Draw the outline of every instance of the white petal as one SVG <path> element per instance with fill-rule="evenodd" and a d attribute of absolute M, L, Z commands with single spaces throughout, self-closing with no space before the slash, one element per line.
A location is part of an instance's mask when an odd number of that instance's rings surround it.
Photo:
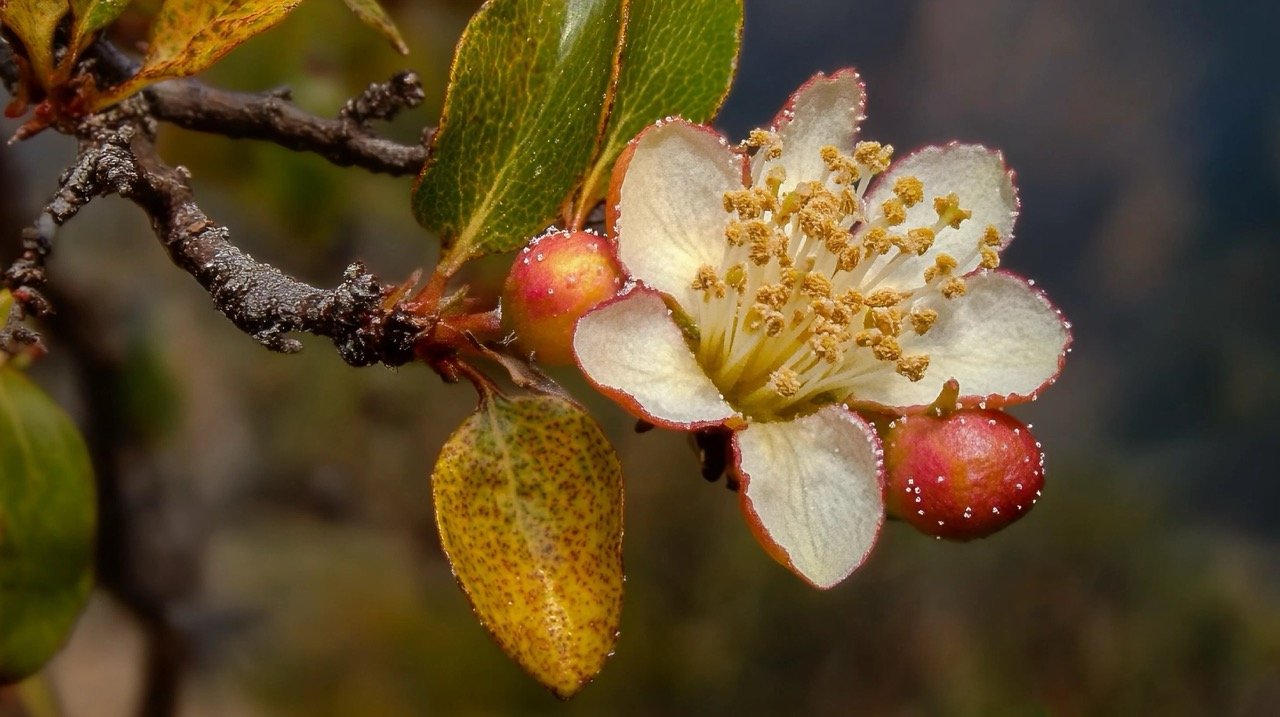
<path fill-rule="evenodd" d="M 724 231 L 731 216 L 723 209 L 723 193 L 744 187 L 744 158 L 729 148 L 724 139 L 709 128 L 674 119 L 651 127 L 638 136 L 615 167 L 616 191 L 611 192 L 613 234 L 617 237 L 619 260 L 631 276 L 672 297 L 682 306 L 694 306 L 695 295 L 691 285 L 700 266 L 709 265 L 720 266 L 725 246 Z"/>
<path fill-rule="evenodd" d="M 755 423 L 733 435 L 738 468 L 743 484 L 740 489 L 743 510 L 757 537 L 774 556 L 807 581 L 820 588 L 830 588 L 851 574 L 867 558 L 884 521 L 882 451 L 874 430 L 857 415 L 840 406 L 830 406 L 813 414 L 787 422 Z"/>
<path fill-rule="evenodd" d="M 947 379 L 956 378 L 966 406 L 987 401 L 992 407 L 1026 401 L 1057 379 L 1071 340 L 1068 324 L 1045 296 L 1019 277 L 1003 272 L 983 272 L 967 278 L 967 294 L 952 300 L 938 299 L 929 305 L 940 312 L 935 324 L 924 336 L 918 336 L 907 328 L 900 341 L 904 355 L 927 353 L 931 359 L 923 379 L 914 383 L 894 372 L 893 363 L 879 362 L 876 371 L 856 379 L 852 386 L 854 403 L 901 409 L 917 408 L 933 403 Z"/>
<path fill-rule="evenodd" d="M 913 176 L 921 180 L 924 186 L 925 200 L 907 210 L 906 222 L 893 230 L 899 232 L 918 227 L 933 227 L 938 219 L 933 202 L 934 198 L 954 193 L 958 195 L 961 208 L 973 212 L 956 230 L 947 226 L 939 230 L 933 248 L 923 256 L 909 258 L 877 282 L 877 286 L 909 290 L 923 285 L 923 273 L 941 252 L 948 254 L 960 262 L 955 272 L 961 276 L 979 267 L 980 257 L 974 249 L 988 226 L 994 226 L 1002 239 L 1001 249 L 1010 241 L 1019 205 L 1012 172 L 1006 167 L 1001 153 L 982 146 L 953 143 L 945 146 L 927 147 L 896 162 L 870 189 L 867 199 L 868 217 L 876 218 L 884 201 L 893 197 L 893 183 L 902 176 Z M 867 276 L 876 276 L 875 268 Z"/>
<path fill-rule="evenodd" d="M 643 419 L 670 428 L 693 429 L 719 425 L 738 415 L 724 399 L 699 365 L 661 296 L 653 291 L 637 288 L 592 310 L 578 321 L 574 337 L 574 350 L 579 366 L 588 380 L 597 388 Z"/>
<path fill-rule="evenodd" d="M 820 73 L 801 86 L 791 97 L 775 120 L 773 127 L 782 141 L 783 155 L 776 160 L 766 160 L 758 153 L 752 167 L 754 184 L 773 166 L 780 165 L 785 168 L 786 176 L 781 192 L 789 191 L 800 181 L 821 180 L 826 168 L 820 156 L 821 147 L 831 145 L 846 153 L 853 148 L 860 123 L 865 117 L 865 88 L 857 72 L 850 67 L 826 76 Z"/>

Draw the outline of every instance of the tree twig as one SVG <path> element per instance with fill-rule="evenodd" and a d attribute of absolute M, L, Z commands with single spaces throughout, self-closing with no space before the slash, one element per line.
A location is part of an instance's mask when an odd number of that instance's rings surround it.
<path fill-rule="evenodd" d="M 292 150 L 316 153 L 336 165 L 361 167 L 370 171 L 398 175 L 415 175 L 420 171 L 427 157 L 426 143 L 412 146 L 402 145 L 374 134 L 368 130 L 366 123 L 371 118 L 387 119 L 405 108 L 416 106 L 423 99 L 423 90 L 415 73 L 406 72 L 396 75 L 390 82 L 371 85 L 359 99 L 350 101 L 339 119 L 324 119 L 307 113 L 291 103 L 279 93 L 251 94 L 225 91 L 187 80 L 165 82 L 144 91 L 156 119 L 189 129 L 235 138 L 266 140 Z"/>
<path fill-rule="evenodd" d="M 218 89 L 190 79 L 163 82 L 142 91 L 148 101 L 152 118 L 192 130 L 228 137 L 268 141 L 292 150 L 316 153 L 336 165 L 360 167 L 370 171 L 402 176 L 418 174 L 427 158 L 427 148 L 433 129 L 427 128 L 417 145 L 403 145 L 375 134 L 368 126 L 371 119 L 390 120 L 401 112 L 418 106 L 426 96 L 416 72 L 402 71 L 384 83 L 374 83 L 344 107 L 337 119 L 318 118 L 289 102 L 289 92 L 244 93 Z M 96 64 L 94 70 L 111 84 L 131 75 L 136 63 L 107 42 L 99 42 L 92 48 L 91 57 Z"/>
<path fill-rule="evenodd" d="M 210 219 L 194 201 L 185 171 L 164 165 L 155 152 L 151 136 L 138 125 L 127 123 L 117 128 L 103 128 L 94 142 L 121 149 L 113 162 L 99 165 L 98 174 L 104 192 L 114 192 L 131 200 L 148 214 L 156 234 L 175 264 L 192 275 L 209 294 L 218 310 L 241 329 L 272 350 L 291 353 L 301 349 L 301 343 L 288 335 L 293 331 L 331 337 L 344 361 L 360 366 L 379 362 L 398 366 L 413 359 L 412 339 L 425 328 L 420 317 L 382 306 L 386 288 L 358 262 L 349 265 L 339 286 L 331 290 L 320 289 L 290 277 L 273 266 L 259 262 L 231 242 L 229 230 Z"/>

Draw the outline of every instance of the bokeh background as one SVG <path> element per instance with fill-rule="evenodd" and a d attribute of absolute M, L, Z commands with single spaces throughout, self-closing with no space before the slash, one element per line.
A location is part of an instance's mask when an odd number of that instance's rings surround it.
<path fill-rule="evenodd" d="M 1038 508 L 1013 528 L 976 544 L 940 543 L 891 524 L 868 565 L 834 591 L 814 592 L 777 566 L 756 547 L 724 486 L 702 483 L 683 435 L 631 432 L 631 421 L 566 371 L 558 377 L 593 406 L 624 458 L 628 589 L 619 650 L 596 682 L 568 704 L 559 703 L 510 664 L 474 620 L 439 553 L 427 479 L 439 445 L 474 404 L 470 388 L 444 386 L 424 368 L 352 370 L 321 340 L 296 357 L 267 353 L 218 316 L 193 281 L 169 265 L 141 215 L 122 200 L 97 201 L 60 234 L 52 267 L 59 313 L 48 332 L 52 353 L 35 374 L 78 417 L 135 512 L 119 569 L 136 591 L 127 600 L 99 593 L 46 678 L 68 716 L 135 715 L 145 674 L 175 674 L 180 715 L 438 715 L 539 714 L 1268 715 L 1280 713 L 1280 408 L 1280 65 L 1274 45 L 1280 5 L 1260 0 L 1223 4 L 1205 0 L 809 0 L 749 0 L 739 79 L 717 123 L 734 138 L 769 120 L 790 91 L 815 71 L 857 65 L 870 87 L 866 134 L 905 149 L 955 138 L 1000 146 L 1017 172 L 1024 209 L 1005 265 L 1037 279 L 1075 324 L 1075 350 L 1057 387 L 1015 413 L 1033 424 L 1048 453 L 1048 485 Z M 165 128 L 162 153 L 192 169 L 198 200 L 253 253 L 315 283 L 333 285 L 346 261 L 361 257 L 390 279 L 432 262 L 436 250 L 408 212 L 409 181 L 332 168 L 310 155 Z M 366 84 L 408 65 L 424 76 L 429 101 L 388 130 L 407 142 L 438 116 L 451 48 L 477 2 L 386 0 L 414 51 L 402 59 L 352 19 L 338 0 L 310 0 L 280 27 L 231 54 L 207 79 L 235 90 L 291 86 L 303 107 L 328 115 Z M 0 150 L 0 235 L 11 253 L 21 226 L 34 217 L 75 148 L 52 134 Z M 141 0 L 119 29 L 123 39 L 141 35 L 152 0 Z M 474 285 L 491 292 L 503 269 L 499 259 L 475 270 Z"/>

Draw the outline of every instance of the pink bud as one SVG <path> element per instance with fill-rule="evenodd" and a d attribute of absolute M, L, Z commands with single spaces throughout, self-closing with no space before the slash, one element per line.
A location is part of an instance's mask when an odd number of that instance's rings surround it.
<path fill-rule="evenodd" d="M 904 520 L 925 534 L 961 541 L 988 536 L 1022 517 L 1038 501 L 1044 482 L 1043 457 L 1038 444 L 1026 426 L 1004 412 L 992 410 L 960 410 L 941 417 L 922 415 L 897 420 L 883 433 L 888 483 L 886 501 L 889 515 Z"/>
<path fill-rule="evenodd" d="M 555 231 L 534 239 L 517 255 L 504 285 L 502 302 L 503 324 L 506 329 L 514 332 L 519 345 L 524 351 L 531 352 L 540 363 L 551 365 L 565 365 L 573 362 L 572 335 L 577 320 L 591 308 L 614 295 L 622 285 L 621 273 L 608 240 L 596 234 L 583 231 Z"/>

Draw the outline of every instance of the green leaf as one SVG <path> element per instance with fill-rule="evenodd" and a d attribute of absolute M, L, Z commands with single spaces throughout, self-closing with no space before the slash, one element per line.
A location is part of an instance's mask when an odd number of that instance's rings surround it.
<path fill-rule="evenodd" d="M 47 89 L 50 85 L 54 76 L 53 38 L 57 25 L 70 8 L 64 0 L 9 0 L 0 3 L 0 23 L 12 31 L 24 47 L 34 75 Z"/>
<path fill-rule="evenodd" d="M 71 45 L 77 54 L 85 48 L 92 39 L 94 33 L 105 27 L 117 18 L 131 2 L 131 0 L 71 0 L 75 20 L 72 29 Z"/>
<path fill-rule="evenodd" d="M 163 80 L 193 75 L 211 66 L 237 46 L 276 25 L 300 4 L 301 0 L 166 0 L 153 22 L 148 50 L 140 69 L 132 78 L 102 94 L 94 105 L 99 108 L 115 103 L 148 85 Z"/>
<path fill-rule="evenodd" d="M 601 669 L 616 640 L 620 616 L 623 579 L 621 556 L 622 520 L 622 482 L 617 456 L 593 419 L 568 399 L 550 396 L 490 397 L 446 441 L 432 477 L 436 516 L 444 551 L 479 620 L 509 656 L 562 699 L 574 694 Z"/>
<path fill-rule="evenodd" d="M 374 29 L 392 44 L 395 49 L 402 54 L 408 54 L 409 50 L 398 29 L 387 13 L 376 0 L 343 0 L 346 4 L 362 22 Z"/>
<path fill-rule="evenodd" d="M 61 647 L 87 599 L 92 583 L 91 568 L 95 513 L 94 489 L 88 452 L 76 427 L 51 399 L 13 368 L 0 367 L 0 684 L 16 681 L 35 672 Z"/>
<path fill-rule="evenodd" d="M 555 218 L 589 166 L 602 124 L 621 24 L 621 0 L 489 0 L 470 21 L 455 54 L 442 120 L 434 138 L 431 157 L 414 192 L 414 210 L 422 225 L 440 234 L 446 247 L 441 269 L 448 274 L 473 256 L 516 249 Z"/>
<path fill-rule="evenodd" d="M 679 116 L 697 123 L 709 122 L 715 116 L 728 93 L 736 72 L 743 18 L 743 0 L 630 0 L 624 41 L 613 103 L 604 139 L 578 199 L 574 225 L 581 226 L 592 207 L 606 196 L 613 165 L 629 141 L 648 125 L 667 116 Z"/>

